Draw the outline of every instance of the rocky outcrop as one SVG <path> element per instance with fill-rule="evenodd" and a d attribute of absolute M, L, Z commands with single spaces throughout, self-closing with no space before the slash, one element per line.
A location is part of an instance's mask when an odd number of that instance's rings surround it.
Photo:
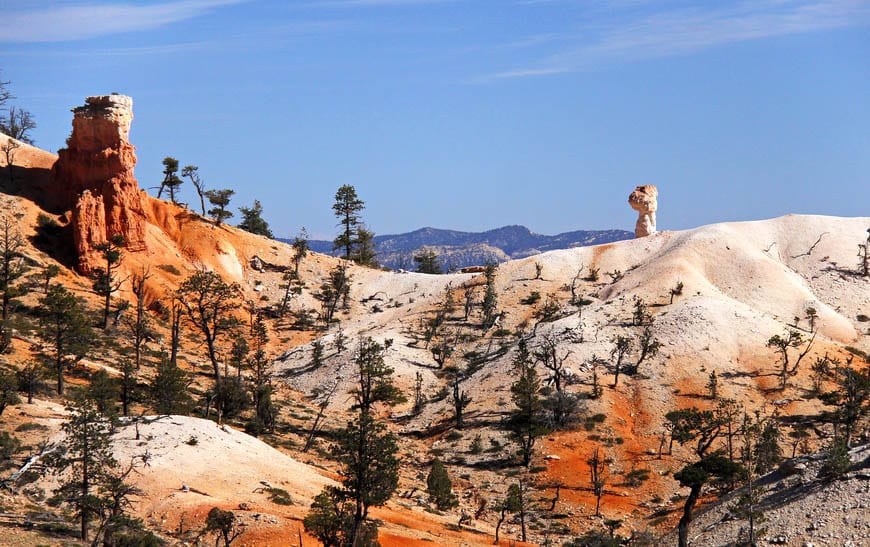
<path fill-rule="evenodd" d="M 656 221 L 657 199 L 658 192 L 656 186 L 652 185 L 642 185 L 636 187 L 629 197 L 628 202 L 633 209 L 638 212 L 638 217 L 635 228 L 635 235 L 637 238 L 644 237 L 656 232 Z"/>
<path fill-rule="evenodd" d="M 62 210 L 71 210 L 73 235 L 78 255 L 78 270 L 83 273 L 89 273 L 101 263 L 101 258 L 95 247 L 118 234 L 125 238 L 126 251 L 139 251 L 145 249 L 145 214 L 143 193 L 139 188 L 133 172 L 136 162 L 135 147 L 129 143 L 129 130 L 133 118 L 131 98 L 123 95 L 86 97 L 85 105 L 74 109 L 73 129 L 66 148 L 58 152 L 59 158 L 53 169 L 54 195 L 45 197 L 50 205 Z"/>

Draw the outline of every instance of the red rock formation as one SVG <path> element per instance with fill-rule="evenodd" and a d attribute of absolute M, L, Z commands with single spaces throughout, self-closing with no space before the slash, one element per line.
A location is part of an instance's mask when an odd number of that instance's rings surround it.
<path fill-rule="evenodd" d="M 115 235 L 124 235 L 127 251 L 145 250 L 145 214 L 143 196 L 133 172 L 136 161 L 135 148 L 128 140 L 132 117 L 132 98 L 120 95 L 87 97 L 85 106 L 74 108 L 73 129 L 67 148 L 58 152 L 59 158 L 53 169 L 55 184 L 54 196 L 45 196 L 50 205 L 62 210 L 72 210 L 72 229 L 79 260 L 78 269 L 83 273 L 88 273 L 101 264 L 102 260 L 95 247 Z"/>

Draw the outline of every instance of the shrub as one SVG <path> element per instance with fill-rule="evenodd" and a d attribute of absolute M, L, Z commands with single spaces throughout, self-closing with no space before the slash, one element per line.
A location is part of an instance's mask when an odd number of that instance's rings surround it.
<path fill-rule="evenodd" d="M 269 496 L 270 500 L 274 503 L 280 505 L 292 505 L 292 498 L 286 490 L 280 488 L 272 487 L 268 487 L 265 491 Z"/>

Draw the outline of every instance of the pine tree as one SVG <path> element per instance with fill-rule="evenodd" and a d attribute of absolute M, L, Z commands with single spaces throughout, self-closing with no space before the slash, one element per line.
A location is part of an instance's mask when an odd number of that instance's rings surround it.
<path fill-rule="evenodd" d="M 240 228 L 251 233 L 264 236 L 270 239 L 274 237 L 272 232 L 269 227 L 268 223 L 262 217 L 263 208 L 259 200 L 255 200 L 251 208 L 241 207 L 239 209 L 242 214 L 243 220 L 238 226 Z"/>
<path fill-rule="evenodd" d="M 214 207 L 208 211 L 208 214 L 214 217 L 216 226 L 220 226 L 223 221 L 233 217 L 233 213 L 227 210 L 227 206 L 229 205 L 231 198 L 236 192 L 230 189 L 221 189 L 219 190 L 209 190 L 203 193 L 205 196 Z"/>
<path fill-rule="evenodd" d="M 435 251 L 429 248 L 422 248 L 419 253 L 414 255 L 413 259 L 416 264 L 416 270 L 418 273 L 433 274 L 443 274 L 443 269 L 438 256 Z"/>
<path fill-rule="evenodd" d="M 236 322 L 229 314 L 239 306 L 236 298 L 241 288 L 235 283 L 227 283 L 215 272 L 202 270 L 196 272 L 183 281 L 176 293 L 178 301 L 185 309 L 188 319 L 203 336 L 206 342 L 207 354 L 212 365 L 218 394 L 220 393 L 221 373 L 217 354 L 219 341 L 235 326 Z"/>
<path fill-rule="evenodd" d="M 358 415 L 339 433 L 334 455 L 342 466 L 342 485 L 340 489 L 328 488 L 319 495 L 304 521 L 306 530 L 322 539 L 325 544 L 362 546 L 376 544 L 377 526 L 368 520 L 369 507 L 384 505 L 398 487 L 399 462 L 396 456 L 398 449 L 395 437 L 372 413 L 372 406 L 379 403 L 390 405 L 401 402 L 404 398 L 392 381 L 393 369 L 384 362 L 385 346 L 367 338 L 361 341 L 355 361 L 357 372 L 357 385 L 351 392 Z"/>
<path fill-rule="evenodd" d="M 427 477 L 427 492 L 429 493 L 430 501 L 434 503 L 439 510 L 447 510 L 459 504 L 452 490 L 452 483 L 447 472 L 446 468 L 442 462 L 437 458 L 432 462 L 432 466 Z"/>
<path fill-rule="evenodd" d="M 360 221 L 360 213 L 365 207 L 364 202 L 358 198 L 355 188 L 350 185 L 342 185 L 336 193 L 333 208 L 334 214 L 339 220 L 339 225 L 343 231 L 334 239 L 334 249 L 344 249 L 344 258 L 350 261 L 353 257 L 353 251 L 358 242 Z"/>
<path fill-rule="evenodd" d="M 295 252 L 293 260 L 294 264 L 294 272 L 298 278 L 301 263 L 307 255 L 309 248 L 309 242 L 308 244 L 309 237 L 305 228 L 303 227 L 295 238 L 292 246 Z"/>
<path fill-rule="evenodd" d="M 363 224 L 360 224 L 357 230 L 357 238 L 352 257 L 353 261 L 362 266 L 373 268 L 379 267 L 376 257 L 374 238 L 374 233 L 366 228 Z"/>
<path fill-rule="evenodd" d="M 83 302 L 61 285 L 52 285 L 47 294 L 39 300 L 40 308 L 40 337 L 50 345 L 53 351 L 52 360 L 57 381 L 57 391 L 59 395 L 63 395 L 64 389 L 64 371 L 71 362 L 76 362 L 85 356 L 91 345 L 92 335 L 83 307 Z"/>
<path fill-rule="evenodd" d="M 484 329 L 488 329 L 495 324 L 497 308 L 497 295 L 495 289 L 495 281 L 497 268 L 497 264 L 493 263 L 486 264 L 484 274 L 486 282 L 484 296 L 482 304 L 482 312 L 483 314 L 482 325 Z"/>
<path fill-rule="evenodd" d="M 87 401 L 79 400 L 68 407 L 69 417 L 61 427 L 65 434 L 64 451 L 56 453 L 50 461 L 52 468 L 58 473 L 69 471 L 63 477 L 52 500 L 58 503 L 62 503 L 72 506 L 80 523 L 80 537 L 82 541 L 88 542 L 89 525 L 102 511 L 103 501 L 98 495 L 98 488 L 106 479 L 110 472 L 117 464 L 111 452 L 110 422 Z"/>
<path fill-rule="evenodd" d="M 179 163 L 177 159 L 170 157 L 165 157 L 162 162 L 164 166 L 164 178 L 160 186 L 157 197 L 160 199 L 165 188 L 169 190 L 171 202 L 176 203 L 175 195 L 183 181 L 177 175 L 179 167 Z"/>
<path fill-rule="evenodd" d="M 198 166 L 192 165 L 187 165 L 182 170 L 182 176 L 190 179 L 198 195 L 201 206 L 201 213 L 204 217 L 206 213 L 204 204 L 205 188 L 204 183 L 198 173 Z"/>
<path fill-rule="evenodd" d="M 157 414 L 166 415 L 186 415 L 189 411 L 193 401 L 188 391 L 190 381 L 189 376 L 167 357 L 165 355 L 157 363 L 155 375 L 149 386 L 151 406 Z"/>
<path fill-rule="evenodd" d="M 96 251 L 100 252 L 105 262 L 105 268 L 97 268 L 92 275 L 94 292 L 104 298 L 103 315 L 103 330 L 108 329 L 112 295 L 121 288 L 123 281 L 116 278 L 115 271 L 121 260 L 121 249 L 124 245 L 125 239 L 123 235 L 115 235 L 108 240 L 95 246 Z"/>
<path fill-rule="evenodd" d="M 541 382 L 533 363 L 525 340 L 521 339 L 512 364 L 515 381 L 511 386 L 512 399 L 516 408 L 511 414 L 509 423 L 514 439 L 518 442 L 523 466 L 528 467 L 530 463 L 536 441 L 547 432 L 542 419 L 543 402 L 540 394 Z"/>

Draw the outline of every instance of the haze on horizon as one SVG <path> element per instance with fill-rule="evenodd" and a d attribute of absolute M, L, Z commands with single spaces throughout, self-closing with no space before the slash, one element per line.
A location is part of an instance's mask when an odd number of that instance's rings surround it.
<path fill-rule="evenodd" d="M 0 5 L 5 30 L 0 35 L 0 80 L 10 80 L 16 103 L 32 112 L 39 126 L 33 135 L 38 146 L 56 152 L 71 130 L 70 109 L 83 103 L 84 96 L 117 92 L 134 97 L 133 143 L 138 149 L 137 179 L 144 189 L 159 184 L 164 155 L 198 166 L 209 188 L 235 188 L 234 207 L 260 199 L 276 237 L 291 237 L 304 224 L 315 237 L 333 237 L 332 196 L 341 184 L 353 184 L 367 205 L 363 218 L 377 234 L 406 232 L 423 226 L 478 231 L 516 223 L 547 235 L 578 229 L 632 229 L 636 216 L 625 201 L 636 184 L 657 184 L 660 190 L 659 229 L 682 229 L 713 222 L 767 218 L 793 212 L 866 217 L 870 194 L 870 0 L 733 0 L 715 3 L 680 0 L 316 0 L 292 2 L 240 0 L 84 1 L 33 0 Z M 182 200 L 194 203 L 192 188 L 184 188 Z"/>

